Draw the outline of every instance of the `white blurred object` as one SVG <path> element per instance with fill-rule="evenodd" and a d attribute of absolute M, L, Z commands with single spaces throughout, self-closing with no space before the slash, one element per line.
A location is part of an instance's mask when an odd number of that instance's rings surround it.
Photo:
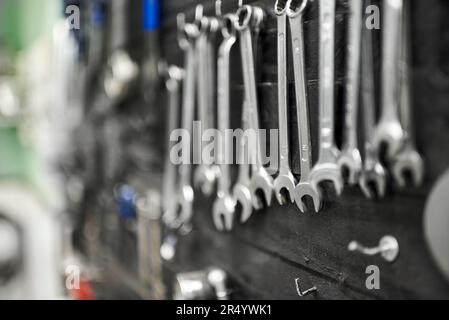
<path fill-rule="evenodd" d="M 6 232 L 0 238 L 7 241 L 0 246 L 0 250 L 6 249 L 0 260 L 10 258 L 17 254 L 19 250 L 19 243 L 22 243 L 24 249 L 22 263 L 18 268 L 18 273 L 6 282 L 0 286 L 0 299 L 53 299 L 61 297 L 63 293 L 62 277 L 60 270 L 60 251 L 61 237 L 60 226 L 54 212 L 37 197 L 32 189 L 18 183 L 6 183 L 0 183 L 0 214 L 20 227 L 20 239 L 18 233 L 5 225 L 0 227 L 0 233 Z"/>
<path fill-rule="evenodd" d="M 67 295 L 64 285 L 64 255 L 62 248 L 64 242 L 62 227 L 70 219 L 63 219 L 66 210 L 65 193 L 65 182 L 59 168 L 66 157 L 70 157 L 73 144 L 71 140 L 72 132 L 82 120 L 82 109 L 81 104 L 83 71 L 77 62 L 78 52 L 77 44 L 70 34 L 66 20 L 62 20 L 54 26 L 53 33 L 40 38 L 17 57 L 14 79 L 21 96 L 15 96 L 11 88 L 0 87 L 6 103 L 0 110 L 3 115 L 12 114 L 17 109 L 20 116 L 16 118 L 20 131 L 20 142 L 31 156 L 26 162 L 29 166 L 24 174 L 27 178 L 19 180 L 11 178 L 0 180 L 0 214 L 19 227 L 21 237 L 19 241 L 23 248 L 22 258 L 15 274 L 4 283 L 0 283 L 0 299 L 58 299 Z M 15 241 L 10 231 L 6 242 L 0 248 L 6 250 L 5 259 L 15 255 Z"/>
<path fill-rule="evenodd" d="M 16 117 L 19 113 L 20 109 L 19 108 L 19 103 L 16 90 L 13 86 L 12 79 L 7 78 L 3 77 L 0 80 L 0 116 L 8 118 L 12 118 Z"/>
<path fill-rule="evenodd" d="M 448 209 L 449 205 L 448 193 L 449 185 L 449 169 L 440 179 L 434 187 L 427 201 L 424 214 L 424 228 L 427 244 L 436 264 L 449 281 L 449 213 Z"/>

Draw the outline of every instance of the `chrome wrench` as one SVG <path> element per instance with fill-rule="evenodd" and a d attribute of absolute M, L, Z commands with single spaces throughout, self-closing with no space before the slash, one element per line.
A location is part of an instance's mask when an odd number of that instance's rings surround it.
<path fill-rule="evenodd" d="M 401 88 L 400 115 L 400 120 L 405 133 L 404 146 L 402 150 L 395 156 L 392 168 L 393 177 L 400 188 L 405 188 L 407 183 L 403 173 L 410 173 L 412 181 L 416 187 L 422 184 L 424 177 L 424 165 L 423 160 L 416 147 L 414 130 L 412 122 L 410 91 L 410 45 L 409 22 L 409 16 L 408 7 L 404 4 L 403 26 L 402 37 L 402 57 L 400 65 Z"/>
<path fill-rule="evenodd" d="M 338 163 L 342 173 L 347 172 L 348 174 L 347 178 L 350 185 L 354 185 L 358 182 L 360 174 L 362 170 L 362 160 L 358 145 L 358 125 L 359 99 L 360 71 L 361 51 L 362 29 L 363 24 L 362 13 L 363 0 L 349 0 L 349 6 L 347 56 L 346 102 L 345 105 L 344 130 L 344 141 L 341 154 Z"/>
<path fill-rule="evenodd" d="M 176 195 L 176 170 L 177 168 L 170 159 L 170 151 L 173 144 L 169 139 L 171 132 L 178 128 L 180 101 L 180 88 L 183 77 L 183 70 L 175 66 L 171 66 L 167 68 L 166 75 L 167 76 L 166 83 L 166 87 L 168 94 L 168 127 L 167 138 L 169 142 L 164 168 L 162 196 L 163 215 L 163 219 L 166 224 L 170 226 L 176 224 L 177 216 L 177 203 L 172 198 L 175 193 Z"/>
<path fill-rule="evenodd" d="M 275 4 L 274 10 L 277 17 L 277 48 L 278 60 L 278 101 L 279 123 L 279 156 L 280 164 L 279 173 L 274 182 L 274 189 L 276 198 L 281 205 L 295 201 L 292 195 L 296 185 L 296 181 L 291 170 L 290 162 L 288 122 L 288 114 L 289 110 L 288 105 L 287 61 L 287 0 L 277 0 Z"/>
<path fill-rule="evenodd" d="M 383 25 L 383 36 L 382 71 L 381 116 L 376 128 L 374 135 L 373 142 L 375 149 L 380 153 L 382 145 L 386 146 L 386 154 L 389 159 L 393 159 L 396 154 L 403 148 L 405 136 L 405 133 L 399 119 L 400 87 L 400 80 L 398 64 L 400 60 L 401 50 L 402 24 L 403 8 L 403 0 L 384 0 Z"/>
<path fill-rule="evenodd" d="M 366 197 L 372 199 L 376 195 L 381 198 L 385 196 L 386 190 L 386 170 L 381 163 L 378 154 L 373 145 L 373 139 L 374 131 L 376 126 L 375 109 L 376 98 L 375 97 L 374 70 L 373 65 L 374 61 L 373 57 L 372 38 L 372 30 L 364 29 L 362 41 L 362 74 L 361 81 L 364 134 L 364 154 L 363 169 L 360 177 L 359 184 L 362 191 Z M 372 188 L 376 188 L 374 193 Z"/>
<path fill-rule="evenodd" d="M 312 170 L 310 174 L 310 179 L 315 188 L 319 190 L 319 183 L 326 181 L 332 181 L 338 195 L 342 194 L 343 186 L 343 181 L 338 164 L 338 160 L 340 153 L 335 143 L 334 134 L 334 54 L 335 28 L 335 12 L 336 0 L 320 0 L 320 7 L 320 90 L 319 115 L 320 119 L 319 158 Z"/>
<path fill-rule="evenodd" d="M 258 28 L 263 21 L 264 17 L 264 13 L 262 9 L 255 7 L 244 5 L 239 8 L 236 14 L 237 16 L 236 28 L 240 36 L 240 44 L 242 60 L 245 95 L 246 102 L 250 111 L 250 115 L 251 129 L 254 130 L 257 136 L 257 142 L 253 154 L 256 164 L 253 170 L 250 185 L 251 195 L 254 207 L 259 207 L 262 199 L 258 194 L 261 190 L 266 204 L 270 207 L 273 193 L 273 179 L 264 167 L 262 163 L 262 150 L 260 133 L 256 77 L 254 58 L 253 37 L 251 27 Z"/>
<path fill-rule="evenodd" d="M 212 51 L 210 47 L 209 39 L 211 28 L 211 21 L 209 18 L 202 16 L 202 5 L 197 5 L 197 24 L 200 30 L 200 34 L 196 42 L 196 47 L 198 59 L 197 63 L 198 71 L 197 77 L 198 83 L 197 91 L 198 101 L 198 112 L 202 130 L 201 137 L 206 130 L 213 128 L 213 104 L 212 100 L 213 96 L 211 93 L 212 89 L 211 82 L 212 74 L 211 70 L 212 65 L 211 56 Z M 204 163 L 203 154 L 203 147 L 201 142 L 201 164 L 196 168 L 194 176 L 194 185 L 201 188 L 201 191 L 206 195 L 212 195 L 215 183 L 219 175 L 219 167 L 209 163 Z"/>
<path fill-rule="evenodd" d="M 253 213 L 253 208 L 253 203 L 250 188 L 249 188 L 251 179 L 250 174 L 250 155 L 245 154 L 245 151 L 251 148 L 248 144 L 245 136 L 242 136 L 239 141 L 239 168 L 237 181 L 233 188 L 233 197 L 241 207 L 241 212 L 240 219 L 241 223 L 247 222 Z M 242 127 L 245 134 L 249 128 L 249 115 L 248 104 L 244 101 L 242 111 Z M 258 210 L 262 209 L 262 206 L 258 204 L 254 209 Z"/>
<path fill-rule="evenodd" d="M 307 8 L 308 0 L 290 0 L 287 6 L 287 13 L 289 17 L 291 31 L 292 51 L 294 69 L 296 106 L 297 110 L 299 141 L 299 150 L 301 163 L 300 166 L 301 173 L 300 180 L 294 191 L 294 196 L 295 202 L 300 211 L 304 213 L 306 209 L 303 200 L 306 195 L 312 198 L 316 212 L 320 211 L 321 203 L 321 197 L 319 192 L 315 186 L 311 183 L 310 177 L 310 173 L 312 166 L 311 141 L 310 134 L 309 115 L 307 93 L 307 85 L 305 63 L 305 55 L 303 25 L 303 14 Z"/>
<path fill-rule="evenodd" d="M 218 149 L 218 160 L 220 164 L 221 175 L 218 180 L 218 187 L 217 198 L 214 203 L 213 208 L 213 220 L 217 229 L 221 231 L 226 230 L 230 231 L 233 225 L 236 203 L 231 192 L 231 181 L 230 168 L 225 159 L 226 155 L 231 152 L 232 144 L 228 141 L 226 131 L 230 126 L 230 53 L 236 41 L 235 21 L 236 17 L 233 15 L 227 15 L 223 17 L 223 41 L 219 48 L 218 59 L 218 75 L 217 79 L 218 91 L 218 129 L 223 140 Z"/>
<path fill-rule="evenodd" d="M 185 16 L 182 14 L 178 14 L 179 43 L 185 54 L 185 79 L 183 85 L 182 118 L 182 128 L 187 131 L 192 135 L 192 130 L 195 106 L 195 84 L 196 58 L 195 42 L 199 35 L 199 30 L 195 24 L 185 24 Z M 189 225 L 192 215 L 194 195 L 193 189 L 191 185 L 191 163 L 182 163 L 180 167 L 180 181 L 178 197 L 178 202 L 180 206 L 180 213 L 178 219 L 181 225 Z M 183 138 L 182 141 L 182 150 L 189 155 L 191 154 L 191 140 Z"/>

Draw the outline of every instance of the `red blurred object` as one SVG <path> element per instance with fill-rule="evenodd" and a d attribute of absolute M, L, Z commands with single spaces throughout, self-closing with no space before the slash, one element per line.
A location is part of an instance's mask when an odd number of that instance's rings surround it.
<path fill-rule="evenodd" d="M 95 300 L 95 296 L 93 287 L 90 281 L 89 281 L 85 279 L 81 279 L 79 284 L 79 289 L 74 289 L 70 290 L 70 293 L 74 300 Z"/>

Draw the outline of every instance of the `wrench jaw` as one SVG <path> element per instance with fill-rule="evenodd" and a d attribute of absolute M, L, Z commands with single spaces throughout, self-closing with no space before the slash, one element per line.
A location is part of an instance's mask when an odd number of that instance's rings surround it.
<path fill-rule="evenodd" d="M 309 179 L 313 186 L 320 191 L 319 186 L 322 182 L 329 181 L 333 183 L 336 193 L 339 197 L 342 194 L 344 186 L 343 180 L 340 168 L 338 164 L 338 160 L 340 157 L 340 152 L 335 145 L 324 148 L 320 151 L 320 157 L 318 161 L 312 169 L 310 173 Z"/>
<path fill-rule="evenodd" d="M 409 173 L 413 184 L 417 187 L 423 184 L 424 176 L 424 165 L 423 160 L 419 153 L 412 146 L 408 146 L 397 155 L 393 164 L 392 170 L 393 176 L 396 182 L 401 189 L 405 188 L 407 184 L 406 174 Z"/>
<path fill-rule="evenodd" d="M 315 213 L 317 213 L 321 210 L 322 206 L 321 195 L 319 189 L 315 188 L 314 185 L 309 182 L 300 182 L 296 187 L 294 191 L 294 200 L 299 210 L 304 214 L 307 210 L 306 206 L 303 201 L 306 196 L 310 197 L 313 201 Z"/>
<path fill-rule="evenodd" d="M 373 138 L 373 146 L 377 153 L 379 154 L 383 146 L 387 147 L 386 148 L 386 155 L 388 159 L 393 159 L 400 152 L 404 145 L 404 140 L 405 136 L 404 131 L 399 121 L 395 120 L 381 120 L 375 130 Z"/>
<path fill-rule="evenodd" d="M 241 185 L 236 185 L 233 189 L 233 196 L 236 201 L 236 205 L 240 204 L 241 208 L 240 221 L 242 224 L 247 222 L 251 216 L 253 211 L 253 205 L 251 195 L 251 193 L 248 187 Z M 263 207 L 259 206 L 255 209 L 258 210 L 263 209 L 261 208 Z"/>
<path fill-rule="evenodd" d="M 163 223 L 171 229 L 175 229 L 179 228 L 180 225 L 178 219 L 177 220 L 178 204 L 175 202 L 171 202 L 174 204 L 169 207 L 166 207 L 166 208 L 163 213 L 162 217 Z"/>
<path fill-rule="evenodd" d="M 212 166 L 200 165 L 195 172 L 194 179 L 194 186 L 200 189 L 205 196 L 211 196 L 214 192 L 215 183 L 220 176 L 220 171 L 219 167 L 214 165 Z"/>
<path fill-rule="evenodd" d="M 284 205 L 289 202 L 294 204 L 294 196 L 293 196 L 296 185 L 295 179 L 292 173 L 285 174 L 280 174 L 274 181 L 274 190 L 276 198 L 280 205 Z"/>
<path fill-rule="evenodd" d="M 318 190 L 320 190 L 319 188 L 320 184 L 326 181 L 332 182 L 334 186 L 337 195 L 339 196 L 342 194 L 344 186 L 343 184 L 343 180 L 339 166 L 335 163 L 324 163 L 322 164 L 317 164 L 312 170 L 310 174 L 310 179 L 313 186 Z"/>
<path fill-rule="evenodd" d="M 307 7 L 310 0 L 288 0 L 287 7 L 287 15 L 292 18 L 295 18 L 301 15 L 305 12 L 305 10 Z"/>
<path fill-rule="evenodd" d="M 193 209 L 194 193 L 193 189 L 189 186 L 184 186 L 181 191 L 181 195 L 179 199 L 179 208 L 180 210 L 178 216 L 179 225 L 189 225 L 193 214 Z"/>
<path fill-rule="evenodd" d="M 384 198 L 386 194 L 386 180 L 387 180 L 385 167 L 382 166 L 380 162 L 376 162 L 372 168 L 368 168 L 363 171 L 360 177 L 359 184 L 362 191 L 368 199 L 373 199 L 377 196 L 379 198 Z M 372 189 L 375 188 L 375 190 Z"/>
<path fill-rule="evenodd" d="M 360 152 L 358 149 L 344 149 L 341 154 L 339 158 L 338 163 L 342 177 L 345 177 L 345 171 L 347 174 L 347 181 L 349 185 L 353 186 L 357 184 L 362 170 L 362 160 Z"/>
<path fill-rule="evenodd" d="M 236 203 L 234 199 L 229 196 L 223 196 L 225 197 L 220 197 L 215 200 L 213 207 L 213 220 L 217 230 L 222 231 L 231 231 L 233 227 Z"/>
<path fill-rule="evenodd" d="M 289 0 L 276 0 L 275 7 L 274 6 L 274 11 L 277 16 L 282 16 L 286 14 L 287 10 L 287 4 Z"/>
<path fill-rule="evenodd" d="M 271 206 L 272 199 L 274 187 L 273 184 L 273 178 L 264 170 L 260 170 L 253 175 L 250 184 L 250 190 L 252 202 L 255 208 L 260 208 L 262 203 L 266 204 L 268 207 Z M 263 195 L 263 199 L 261 199 L 261 195 Z"/>

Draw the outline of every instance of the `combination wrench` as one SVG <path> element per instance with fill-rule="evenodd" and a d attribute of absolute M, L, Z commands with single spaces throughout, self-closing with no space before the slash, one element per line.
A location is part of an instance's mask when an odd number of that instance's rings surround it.
<path fill-rule="evenodd" d="M 183 70 L 175 66 L 171 66 L 167 68 L 165 76 L 167 77 L 165 83 L 168 94 L 168 116 L 167 135 L 169 142 L 167 155 L 165 161 L 163 179 L 162 195 L 163 217 L 162 215 L 164 221 L 167 225 L 172 226 L 176 224 L 177 216 L 177 205 L 176 201 L 173 201 L 173 197 L 176 193 L 176 170 L 177 168 L 170 159 L 170 151 L 174 143 L 169 140 L 171 132 L 178 128 L 180 103 L 180 88 L 183 77 Z"/>
<path fill-rule="evenodd" d="M 294 201 L 293 192 L 296 185 L 296 181 L 290 167 L 289 136 L 288 125 L 289 127 L 288 116 L 289 111 L 288 106 L 288 94 L 287 71 L 287 0 L 277 0 L 275 4 L 274 10 L 277 17 L 277 36 L 278 82 L 278 101 L 279 123 L 279 158 L 280 164 L 279 173 L 274 182 L 274 189 L 276 198 L 281 205 Z"/>
<path fill-rule="evenodd" d="M 372 31 L 364 28 L 362 40 L 362 75 L 361 79 L 362 101 L 363 114 L 364 136 L 364 154 L 363 169 L 360 176 L 359 185 L 362 191 L 368 199 L 372 199 L 376 195 L 380 198 L 384 197 L 386 192 L 386 170 L 380 161 L 379 156 L 373 145 L 373 138 L 376 125 L 375 111 L 376 105 L 374 77 L 374 68 Z"/>
<path fill-rule="evenodd" d="M 211 79 L 214 77 L 213 69 L 212 54 L 213 51 L 211 41 L 216 30 L 215 19 L 210 19 L 202 14 L 203 9 L 202 5 L 198 5 L 196 11 L 196 23 L 199 29 L 200 34 L 196 41 L 196 47 L 198 59 L 197 64 L 198 72 L 197 76 L 198 84 L 197 88 L 198 104 L 198 113 L 201 124 L 201 138 L 205 131 L 213 127 L 213 99 L 214 95 L 212 94 L 213 88 L 212 83 L 216 81 Z M 194 176 L 194 185 L 200 188 L 203 193 L 208 196 L 213 193 L 214 185 L 219 175 L 219 169 L 217 165 L 204 163 L 203 154 L 203 144 L 201 140 L 200 157 L 201 161 L 200 165 L 196 168 Z"/>
<path fill-rule="evenodd" d="M 398 62 L 400 61 L 401 49 L 402 26 L 403 6 L 403 0 L 384 0 L 382 45 L 383 49 L 382 56 L 382 73 L 381 116 L 374 133 L 373 142 L 374 146 L 378 153 L 381 152 L 381 148 L 385 145 L 387 158 L 393 159 L 404 146 L 405 133 L 399 119 L 400 87 L 400 80 Z"/>
<path fill-rule="evenodd" d="M 334 134 L 334 71 L 334 52 L 335 30 L 335 14 L 336 0 L 320 0 L 320 47 L 319 78 L 320 76 L 319 103 L 319 149 L 319 157 L 317 162 L 310 173 L 310 179 L 315 188 L 319 190 L 320 183 L 327 181 L 333 182 L 336 191 L 339 196 L 342 192 L 343 188 L 343 181 L 338 163 L 340 152 L 336 146 Z"/>
<path fill-rule="evenodd" d="M 312 167 L 311 141 L 310 134 L 309 116 L 307 92 L 307 84 L 305 64 L 305 53 L 303 23 L 303 16 L 308 4 L 308 0 L 290 0 L 287 6 L 287 13 L 289 20 L 291 32 L 292 52 L 294 68 L 295 90 L 296 105 L 298 122 L 299 143 L 300 165 L 301 174 L 299 183 L 296 186 L 293 193 L 296 205 L 303 214 L 306 210 L 303 200 L 305 196 L 309 196 L 313 201 L 316 213 L 320 210 L 321 204 L 321 197 L 319 192 L 315 186 L 311 183 L 310 174 Z"/>
<path fill-rule="evenodd" d="M 357 184 L 362 168 L 362 160 L 358 145 L 358 125 L 359 99 L 361 49 L 363 19 L 362 18 L 362 12 L 363 0 L 349 0 L 348 34 L 347 51 L 347 68 L 345 112 L 344 123 L 344 141 L 340 157 L 338 163 L 343 176 L 347 173 L 347 182 L 351 185 Z"/>
<path fill-rule="evenodd" d="M 253 212 L 253 207 L 257 210 L 263 209 L 260 203 L 256 203 L 258 207 L 254 207 L 251 194 L 250 188 L 249 188 L 251 180 L 250 173 L 250 155 L 245 153 L 250 148 L 244 135 L 239 139 L 239 151 L 238 155 L 239 159 L 239 168 L 237 181 L 233 188 L 233 196 L 236 201 L 241 207 L 241 212 L 240 219 L 241 223 L 247 223 Z M 242 110 L 242 128 L 245 133 L 250 128 L 248 119 L 249 115 L 248 105 L 244 100 Z"/>
<path fill-rule="evenodd" d="M 423 159 L 416 149 L 414 128 L 412 123 L 410 91 L 410 48 L 409 17 L 408 6 L 404 3 L 403 25 L 402 38 L 402 51 L 400 65 L 400 83 L 401 87 L 400 104 L 400 111 L 399 109 L 400 120 L 404 130 L 405 136 L 403 149 L 395 156 L 392 168 L 393 177 L 400 188 L 406 187 L 407 181 L 404 174 L 409 173 L 412 181 L 416 187 L 421 185 L 424 178 L 424 166 Z"/>
<path fill-rule="evenodd" d="M 182 120 L 182 128 L 192 135 L 192 130 L 195 107 L 195 80 L 196 58 L 195 42 L 199 35 L 198 27 L 194 24 L 189 23 L 185 23 L 185 16 L 182 14 L 178 14 L 178 30 L 179 44 L 181 48 L 185 53 L 185 79 L 183 83 Z M 194 193 L 191 184 L 191 164 L 183 162 L 180 166 L 179 172 L 180 174 L 180 180 L 178 196 L 178 202 L 180 206 L 180 212 L 178 218 L 180 225 L 189 225 L 193 212 L 193 207 Z M 190 157 L 191 153 L 191 143 L 190 139 L 183 138 L 182 141 L 182 153 L 186 152 Z M 184 154 L 182 158 L 186 158 Z"/>
<path fill-rule="evenodd" d="M 225 230 L 230 231 L 233 225 L 236 203 L 231 192 L 231 182 L 230 167 L 227 163 L 225 158 L 231 151 L 232 145 L 226 136 L 226 131 L 230 126 L 230 54 L 233 47 L 236 42 L 235 15 L 225 15 L 223 18 L 223 24 L 222 28 L 223 40 L 219 48 L 218 57 L 218 74 L 217 78 L 218 94 L 218 128 L 224 141 L 222 141 L 218 149 L 218 160 L 220 164 L 221 175 L 218 179 L 218 187 L 217 198 L 214 203 L 213 208 L 213 220 L 217 229 L 221 231 Z"/>
<path fill-rule="evenodd" d="M 253 167 L 250 187 L 251 195 L 254 207 L 260 207 L 262 201 L 269 206 L 271 205 L 273 190 L 273 179 L 264 167 L 262 163 L 262 150 L 260 132 L 257 90 L 254 50 L 253 36 L 251 28 L 259 28 L 263 21 L 265 14 L 261 8 L 244 5 L 237 10 L 236 28 L 240 36 L 240 45 L 242 61 L 245 96 L 245 100 L 248 105 L 251 127 L 254 131 L 257 137 L 257 142 L 255 147 L 251 149 L 254 157 L 255 163 Z M 259 191 L 261 191 L 264 198 L 262 200 Z"/>

